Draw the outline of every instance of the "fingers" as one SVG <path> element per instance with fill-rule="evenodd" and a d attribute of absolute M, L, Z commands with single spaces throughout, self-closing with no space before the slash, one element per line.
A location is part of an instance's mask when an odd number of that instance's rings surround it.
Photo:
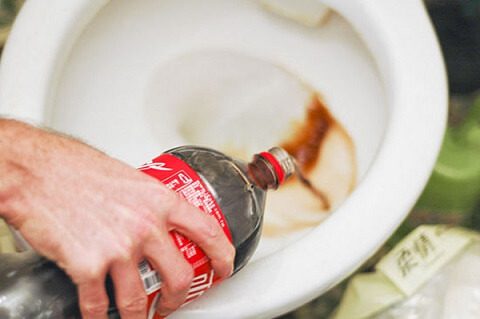
<path fill-rule="evenodd" d="M 159 304 L 158 311 L 161 316 L 166 316 L 182 305 L 185 300 L 194 275 L 192 266 L 186 261 L 181 253 L 174 244 L 167 231 L 159 231 L 153 239 L 144 245 L 144 255 L 152 263 L 154 267 L 159 273 L 162 280 L 162 287 L 161 298 Z"/>
<path fill-rule="evenodd" d="M 218 276 L 223 277 L 227 277 L 231 275 L 233 271 L 233 265 L 235 254 L 235 249 L 228 239 L 221 227 L 214 217 L 208 215 L 191 205 L 183 199 L 179 199 L 174 207 L 175 211 L 169 214 L 168 222 L 175 230 L 184 235 L 201 247 L 210 259 L 213 268 Z"/>
<path fill-rule="evenodd" d="M 107 319 L 107 313 L 109 302 L 108 297 L 106 291 L 104 277 L 101 277 L 87 281 L 78 285 L 78 292 L 80 305 L 80 309 L 83 319 Z"/>
<path fill-rule="evenodd" d="M 145 319 L 146 317 L 147 298 L 145 290 L 139 274 L 137 263 L 131 260 L 132 261 L 121 261 L 113 264 L 110 270 L 110 275 L 114 284 L 116 306 L 122 318 L 135 319 Z"/>

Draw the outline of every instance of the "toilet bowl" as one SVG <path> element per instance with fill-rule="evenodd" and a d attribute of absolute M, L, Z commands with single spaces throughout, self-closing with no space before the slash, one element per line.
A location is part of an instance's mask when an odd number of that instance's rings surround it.
<path fill-rule="evenodd" d="M 269 82 L 268 74 L 295 78 L 289 87 L 309 87 L 319 92 L 332 113 L 350 135 L 355 148 L 356 166 L 356 185 L 346 199 L 334 207 L 334 211 L 317 226 L 283 236 L 263 239 L 253 260 L 239 273 L 174 314 L 171 318 L 270 318 L 289 311 L 318 296 L 353 272 L 377 250 L 408 214 L 427 181 L 439 150 L 446 122 L 447 106 L 446 76 L 437 41 L 421 0 L 323 0 L 334 11 L 322 26 L 308 27 L 268 12 L 255 1 L 238 0 L 232 1 L 139 0 L 134 1 L 80 0 L 27 1 L 17 18 L 4 51 L 0 71 L 0 114 L 53 128 L 74 135 L 132 165 L 139 165 L 165 149 L 179 144 L 202 143 L 220 148 L 230 139 L 244 138 L 253 149 L 272 143 L 277 133 L 273 124 L 299 115 L 284 102 L 262 115 L 269 121 L 254 122 L 263 105 L 250 108 L 248 99 L 241 114 L 231 107 L 219 105 L 215 112 L 207 115 L 190 106 L 170 108 L 165 101 L 183 101 L 185 94 L 173 94 L 187 89 L 190 93 L 199 82 L 209 82 L 204 91 L 225 92 L 223 74 L 230 65 L 246 64 L 242 71 L 249 70 L 260 83 Z M 220 123 L 225 118 L 233 119 L 224 126 L 197 123 Z M 233 70 L 238 84 L 244 74 Z M 236 103 L 248 94 L 242 95 L 235 91 Z M 223 60 L 219 72 L 210 71 Z M 195 68 L 199 63 L 207 68 Z"/>

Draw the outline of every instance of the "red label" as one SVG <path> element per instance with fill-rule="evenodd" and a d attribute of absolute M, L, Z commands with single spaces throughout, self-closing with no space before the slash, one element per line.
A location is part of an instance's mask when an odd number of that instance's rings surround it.
<path fill-rule="evenodd" d="M 173 155 L 167 154 L 162 154 L 151 162 L 145 164 L 137 169 L 159 180 L 169 188 L 176 192 L 191 204 L 199 208 L 205 213 L 214 217 L 220 225 L 229 239 L 231 240 L 231 234 L 223 214 L 213 195 L 209 190 L 198 174 L 186 163 Z M 212 269 L 208 258 L 202 250 L 195 244 L 187 238 L 178 233 L 172 231 L 170 234 L 176 245 L 183 254 L 185 258 L 192 266 L 194 270 L 194 278 L 185 303 L 187 303 L 201 295 L 216 282 L 220 279 L 214 273 Z M 148 297 L 148 319 L 159 319 L 160 317 L 155 313 L 156 305 L 160 296 L 161 280 L 155 270 L 146 262 L 142 262 L 139 266 L 139 270 L 141 274 Z"/>

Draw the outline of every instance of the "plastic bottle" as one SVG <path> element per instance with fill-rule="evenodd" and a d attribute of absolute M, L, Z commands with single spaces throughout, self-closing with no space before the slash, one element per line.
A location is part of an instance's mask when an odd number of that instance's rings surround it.
<path fill-rule="evenodd" d="M 215 217 L 236 248 L 234 272 L 240 270 L 248 261 L 254 252 L 260 238 L 267 189 L 275 189 L 295 171 L 294 161 L 283 149 L 277 148 L 255 155 L 252 161 L 248 164 L 211 149 L 192 146 L 183 146 L 168 151 L 138 169 L 156 178 L 205 212 Z M 23 253 L 0 255 L 0 319 L 17 319 L 24 318 L 41 319 L 81 318 L 78 307 L 76 288 L 67 275 L 52 262 L 30 251 Z M 171 237 L 195 270 L 195 277 L 187 298 L 187 302 L 201 295 L 218 280 L 210 266 L 208 259 L 200 249 L 186 238 L 175 232 L 171 232 Z M 156 318 L 155 309 L 161 288 L 161 280 L 156 272 L 145 260 L 138 266 L 149 300 L 148 319 Z M 112 282 L 107 278 L 107 289 L 111 302 L 108 314 L 110 318 L 120 318 L 114 303 Z"/>

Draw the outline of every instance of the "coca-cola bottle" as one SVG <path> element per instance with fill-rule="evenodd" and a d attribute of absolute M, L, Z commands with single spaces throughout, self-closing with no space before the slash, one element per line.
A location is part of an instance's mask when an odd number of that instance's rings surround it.
<path fill-rule="evenodd" d="M 277 147 L 255 155 L 249 164 L 208 148 L 191 146 L 182 146 L 168 151 L 138 169 L 156 178 L 204 212 L 213 216 L 218 222 L 235 247 L 234 273 L 241 269 L 251 257 L 260 239 L 266 193 L 267 189 L 275 189 L 285 181 L 295 170 L 294 162 L 287 152 Z M 67 275 L 52 262 L 30 251 L 24 253 L 0 255 L 0 318 L 5 319 L 36 318 L 80 318 L 76 288 Z M 201 295 L 219 279 L 215 275 L 206 256 L 201 249 L 187 238 L 173 231 L 169 235 L 194 269 L 195 276 L 186 301 L 186 303 Z M 148 319 L 158 318 L 154 311 L 161 292 L 161 278 L 146 260 L 139 264 L 139 269 L 149 300 Z M 111 302 L 108 314 L 110 318 L 120 318 L 113 299 L 113 285 L 107 277 L 107 289 Z"/>

